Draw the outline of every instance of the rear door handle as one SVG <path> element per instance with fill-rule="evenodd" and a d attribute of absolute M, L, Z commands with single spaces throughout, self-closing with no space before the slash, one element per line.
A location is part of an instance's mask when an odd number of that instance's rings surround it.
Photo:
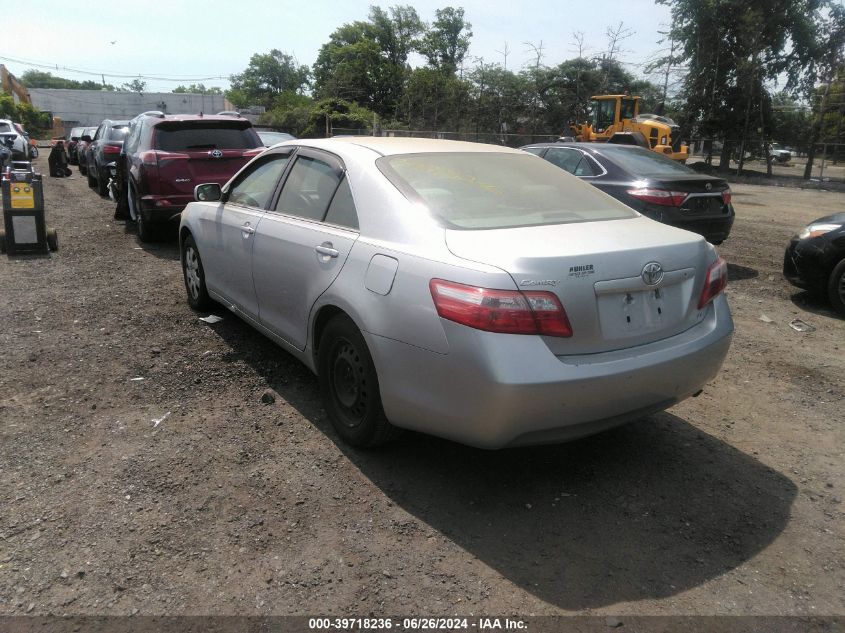
<path fill-rule="evenodd" d="M 244 237 L 246 237 L 255 233 L 255 228 L 252 227 L 249 222 L 248 222 L 241 226 L 241 228 L 243 233 L 244 233 Z"/>
<path fill-rule="evenodd" d="M 339 255 L 339 251 L 331 247 L 331 243 L 327 243 L 315 247 L 315 251 L 319 254 L 325 256 L 333 258 L 337 258 Z"/>

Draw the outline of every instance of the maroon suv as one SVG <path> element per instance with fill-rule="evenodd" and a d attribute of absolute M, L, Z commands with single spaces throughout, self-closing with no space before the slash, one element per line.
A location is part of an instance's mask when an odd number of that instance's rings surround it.
<path fill-rule="evenodd" d="M 204 183 L 225 184 L 244 164 L 264 149 L 263 144 L 249 121 L 240 117 L 224 115 L 165 115 L 159 112 L 148 112 L 138 116 L 130 122 L 130 130 L 125 142 L 118 168 L 119 198 L 124 198 L 130 218 L 137 223 L 139 237 L 143 241 L 151 241 L 157 237 L 161 227 L 179 218 L 179 214 L 193 198 L 194 186 Z"/>

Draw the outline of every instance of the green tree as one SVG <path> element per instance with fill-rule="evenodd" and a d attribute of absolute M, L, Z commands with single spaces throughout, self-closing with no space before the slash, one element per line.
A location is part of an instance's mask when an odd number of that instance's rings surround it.
<path fill-rule="evenodd" d="M 31 69 L 26 71 L 21 76 L 19 81 L 29 88 L 73 89 L 86 90 L 105 90 L 114 91 L 115 87 L 110 84 L 105 84 L 90 80 L 78 81 L 55 76 L 48 72 Z"/>
<path fill-rule="evenodd" d="M 198 84 L 192 84 L 188 86 L 180 85 L 176 88 L 172 90 L 172 93 L 187 93 L 192 94 L 215 95 L 222 95 L 223 91 L 220 87 L 206 87 L 204 84 L 200 83 Z"/>
<path fill-rule="evenodd" d="M 21 124 L 24 129 L 34 138 L 41 138 L 52 126 L 52 121 L 49 113 L 43 112 L 36 108 L 30 104 L 20 103 L 15 103 L 14 98 L 4 92 L 0 91 L 0 118 L 10 119 Z"/>
<path fill-rule="evenodd" d="M 786 91 L 782 91 L 773 95 L 772 106 L 772 139 L 788 146 L 805 149 L 810 135 L 810 129 L 812 125 L 812 118 L 808 108 L 804 106 L 796 99 Z"/>
<path fill-rule="evenodd" d="M 760 128 L 764 138 L 770 134 L 771 123 L 766 114 L 770 98 L 766 86 L 783 74 L 788 78 L 786 87 L 797 90 L 820 54 L 819 32 L 830 4 L 824 0 L 657 0 L 672 7 L 673 26 L 670 36 L 677 44 L 673 60 L 687 64 L 688 71 L 682 90 L 686 100 L 681 119 L 683 127 L 701 136 L 745 140 L 751 131 Z M 720 167 L 727 167 L 730 146 L 725 142 Z"/>
<path fill-rule="evenodd" d="M 447 7 L 435 10 L 435 19 L 423 35 L 418 45 L 420 53 L 426 57 L 430 66 L 447 73 L 454 73 L 463 61 L 468 49 L 472 35 L 471 24 L 464 19 L 464 8 Z"/>
<path fill-rule="evenodd" d="M 411 129 L 431 131 L 459 131 L 462 126 L 468 102 L 469 83 L 433 68 L 419 68 L 412 71 L 408 80 L 400 116 Z"/>
<path fill-rule="evenodd" d="M 310 71 L 307 66 L 298 64 L 293 56 L 273 48 L 268 54 L 253 54 L 248 66 L 242 73 L 231 76 L 231 90 L 226 93 L 231 102 L 240 107 L 251 105 L 261 105 L 267 108 L 271 108 L 276 97 L 284 92 L 302 93 L 310 86 Z"/>
<path fill-rule="evenodd" d="M 386 11 L 378 7 L 371 7 L 368 21 L 350 22 L 339 27 L 332 33 L 328 42 L 322 46 L 314 65 L 315 93 L 319 98 L 335 97 L 356 102 L 375 111 L 382 117 L 396 116 L 410 72 L 408 57 L 415 47 L 417 36 L 423 32 L 423 24 L 414 7 L 399 5 Z"/>
<path fill-rule="evenodd" d="M 127 91 L 134 92 L 141 94 L 145 91 L 147 83 L 139 78 L 136 78 L 129 82 L 122 84 L 121 88 Z"/>

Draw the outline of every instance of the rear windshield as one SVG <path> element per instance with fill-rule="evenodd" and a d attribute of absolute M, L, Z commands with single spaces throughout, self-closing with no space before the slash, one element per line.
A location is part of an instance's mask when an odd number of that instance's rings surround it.
<path fill-rule="evenodd" d="M 188 127 L 175 127 L 157 126 L 155 136 L 155 148 L 164 151 L 179 151 L 213 149 L 250 149 L 263 146 L 253 128 L 242 128 L 210 123 L 201 125 L 192 125 Z"/>
<path fill-rule="evenodd" d="M 629 218 L 636 217 L 635 212 L 587 183 L 532 155 L 491 152 L 465 153 L 431 153 L 389 156 L 378 159 L 377 164 L 382 173 L 408 198 L 421 200 L 446 227 L 459 229 L 491 229 Z"/>
<path fill-rule="evenodd" d="M 124 140 L 129 130 L 128 126 L 121 126 L 119 127 L 112 127 L 109 131 L 107 136 L 107 140 L 114 141 Z"/>
<path fill-rule="evenodd" d="M 612 161 L 635 176 L 687 175 L 697 173 L 680 163 L 655 152 L 636 147 L 629 147 L 605 145 L 601 149 L 601 154 L 608 157 Z"/>

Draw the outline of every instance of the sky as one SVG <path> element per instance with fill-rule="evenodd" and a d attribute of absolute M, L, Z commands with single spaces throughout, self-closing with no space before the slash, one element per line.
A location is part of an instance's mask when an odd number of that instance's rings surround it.
<path fill-rule="evenodd" d="M 348 0 L 340 1 L 320 0 L 261 2 L 257 0 L 172 0 L 168 3 L 38 1 L 37 10 L 0 34 L 0 61 L 16 76 L 33 67 L 74 80 L 99 79 L 103 73 L 108 84 L 120 85 L 139 75 L 146 76 L 147 91 L 169 92 L 179 84 L 199 83 L 228 88 L 227 76 L 245 70 L 253 53 L 265 53 L 274 48 L 294 55 L 301 64 L 311 65 L 331 33 L 343 23 L 366 19 L 371 4 L 386 8 L 399 4 L 413 4 L 424 21 L 432 21 L 435 9 L 447 6 L 463 7 L 473 32 L 466 65 L 472 66 L 474 58 L 483 58 L 485 63 L 502 63 L 507 42 L 507 68 L 516 71 L 535 58 L 527 43 L 543 47 L 543 63 L 551 66 L 576 56 L 572 32 L 583 31 L 588 55 L 600 55 L 607 46 L 606 30 L 622 21 L 633 34 L 623 41 L 621 58 L 629 71 L 640 77 L 643 63 L 665 48 L 659 31 L 665 30 L 670 20 L 669 8 L 649 0 L 541 0 L 533 1 L 501 0 L 415 0 Z"/>

